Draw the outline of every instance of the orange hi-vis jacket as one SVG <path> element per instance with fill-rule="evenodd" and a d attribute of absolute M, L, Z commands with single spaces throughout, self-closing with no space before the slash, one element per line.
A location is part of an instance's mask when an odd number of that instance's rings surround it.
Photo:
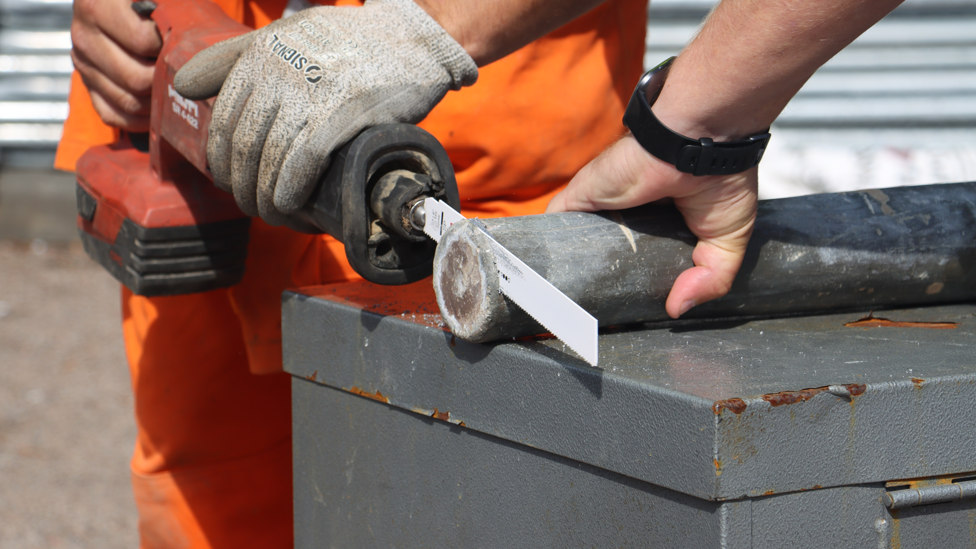
<path fill-rule="evenodd" d="M 267 225 L 256 219 L 252 224 L 246 272 L 241 283 L 232 288 L 182 296 L 146 298 L 122 291 L 123 331 L 133 385 L 138 436 L 131 467 L 143 547 L 290 547 L 292 543 L 289 379 L 281 371 L 280 296 L 285 288 L 344 281 L 358 278 L 346 261 L 342 244 L 327 235 L 310 236 Z M 624 132 L 621 120 L 626 103 L 642 71 L 646 0 L 609 0 L 578 19 L 481 70 L 477 84 L 447 95 L 420 125 L 442 142 L 454 164 L 465 216 L 490 217 L 541 213 L 552 196 L 582 167 Z M 118 140 L 118 132 L 101 122 L 77 73 L 73 76 L 69 112 L 56 161 L 58 169 L 73 170 L 77 158 L 92 146 Z M 226 14 L 257 28 L 281 16 L 287 0 L 216 0 Z M 346 0 L 326 4 L 358 4 Z"/>

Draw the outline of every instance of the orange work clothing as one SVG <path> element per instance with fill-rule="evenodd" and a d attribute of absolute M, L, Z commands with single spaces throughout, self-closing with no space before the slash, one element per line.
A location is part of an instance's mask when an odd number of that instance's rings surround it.
<path fill-rule="evenodd" d="M 289 380 L 281 371 L 280 294 L 286 288 L 356 279 L 340 243 L 331 237 L 302 235 L 255 220 L 252 225 L 246 273 L 241 283 L 233 288 L 183 296 L 146 298 L 122 289 L 123 331 L 134 391 L 138 437 L 131 466 L 143 547 L 289 547 L 292 539 Z M 624 132 L 621 120 L 628 98 L 642 70 L 646 0 L 610 0 L 580 18 L 481 70 L 477 85 L 450 93 L 420 125 L 437 137 L 448 152 L 457 173 L 464 214 L 486 217 L 539 213 L 577 171 Z M 118 133 L 100 122 L 77 75 L 72 82 L 69 116 L 55 166 L 72 171 L 76 160 L 90 145 L 113 142 Z M 226 13 L 249 25 L 262 26 L 281 13 L 286 0 L 218 0 Z"/>

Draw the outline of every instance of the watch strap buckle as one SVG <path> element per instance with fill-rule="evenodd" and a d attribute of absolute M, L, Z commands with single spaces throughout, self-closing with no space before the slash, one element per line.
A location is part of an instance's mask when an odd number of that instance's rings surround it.
<path fill-rule="evenodd" d="M 770 137 L 769 132 L 755 135 L 743 140 L 730 142 L 714 143 L 711 138 L 700 138 L 697 143 L 688 144 L 680 148 L 675 164 L 676 168 L 680 171 L 698 176 L 717 175 L 728 175 L 742 172 L 757 166 L 762 157 Z"/>

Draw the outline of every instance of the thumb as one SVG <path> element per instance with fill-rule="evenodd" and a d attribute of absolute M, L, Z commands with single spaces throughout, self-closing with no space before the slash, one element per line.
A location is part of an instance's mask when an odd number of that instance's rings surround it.
<path fill-rule="evenodd" d="M 242 35 L 222 41 L 197 53 L 176 73 L 173 83 L 175 90 L 185 98 L 193 100 L 202 100 L 218 95 L 223 83 L 241 55 L 251 44 L 257 31 L 253 31 Z"/>
<path fill-rule="evenodd" d="M 716 239 L 699 239 L 692 256 L 695 266 L 681 273 L 673 285 L 666 302 L 666 312 L 673 318 L 678 318 L 695 306 L 726 295 L 730 290 L 744 257 L 745 249 L 752 231 L 752 225 L 738 230 L 735 234 Z"/>
<path fill-rule="evenodd" d="M 757 213 L 757 186 L 756 169 L 741 174 L 728 176 L 712 176 L 700 185 L 700 192 L 675 198 L 675 204 L 683 216 L 689 228 L 699 239 L 692 256 L 695 266 L 683 272 L 674 283 L 665 307 L 672 318 L 677 318 L 696 305 L 724 296 L 731 288 L 744 257 L 754 226 Z"/>

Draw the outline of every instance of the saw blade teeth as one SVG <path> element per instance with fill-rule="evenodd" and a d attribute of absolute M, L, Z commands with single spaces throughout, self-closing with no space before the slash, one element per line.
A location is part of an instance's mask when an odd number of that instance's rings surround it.
<path fill-rule="evenodd" d="M 554 330 L 528 310 L 523 307 L 517 302 L 509 296 L 510 301 L 527 314 L 542 327 L 555 337 L 564 343 L 568 347 L 578 356 L 591 365 L 596 367 L 598 362 L 598 358 L 588 358 L 583 354 L 583 350 L 555 335 Z M 503 290 L 501 292 L 507 296 Z"/>
<path fill-rule="evenodd" d="M 577 355 L 592 366 L 598 366 L 598 354 L 594 353 L 590 353 L 582 346 L 573 343 L 557 335 L 557 330 L 555 330 L 540 319 L 531 311 L 527 309 L 502 290 L 503 294 L 509 297 L 510 301 L 517 306 L 551 334 L 558 339 L 573 351 Z M 595 343 L 589 347 L 595 350 L 597 347 Z"/>
<path fill-rule="evenodd" d="M 596 319 L 557 288 L 499 243 L 493 239 L 482 224 L 475 224 L 488 240 L 496 259 L 495 265 L 499 275 L 499 283 L 501 291 L 537 322 L 583 358 L 587 362 L 594 366 L 598 364 L 598 323 Z"/>
<path fill-rule="evenodd" d="M 440 238 L 440 235 L 435 233 L 431 228 L 432 227 L 431 223 L 427 222 L 429 223 L 425 223 L 424 230 L 425 234 L 436 242 L 439 242 Z M 428 212 L 427 216 L 431 216 L 432 214 Z"/>

